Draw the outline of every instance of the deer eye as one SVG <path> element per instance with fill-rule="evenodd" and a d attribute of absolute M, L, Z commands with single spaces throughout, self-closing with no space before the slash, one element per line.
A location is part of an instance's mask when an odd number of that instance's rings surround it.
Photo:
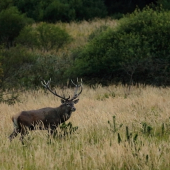
<path fill-rule="evenodd" d="M 68 103 L 65 104 L 67 105 L 65 106 L 70 107 L 70 104 Z"/>

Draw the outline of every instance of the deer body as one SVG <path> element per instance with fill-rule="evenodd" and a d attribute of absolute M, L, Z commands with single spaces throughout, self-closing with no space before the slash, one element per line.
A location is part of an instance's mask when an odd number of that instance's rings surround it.
<path fill-rule="evenodd" d="M 76 94 L 72 99 L 68 98 L 64 98 L 51 91 L 51 89 L 49 89 L 49 82 L 44 84 L 43 85 L 55 95 L 63 99 L 61 100 L 62 104 L 58 107 L 55 108 L 49 107 L 44 108 L 36 110 L 24 111 L 23 111 L 16 115 L 12 117 L 12 119 L 14 126 L 14 130 L 10 136 L 9 137 L 10 141 L 20 133 L 21 133 L 21 138 L 19 139 L 23 140 L 24 136 L 24 135 L 28 133 L 28 129 L 31 130 L 37 130 L 35 129 L 43 130 L 47 130 L 52 134 L 55 129 L 62 123 L 68 120 L 71 116 L 72 112 L 73 112 L 77 109 L 74 106 L 74 104 L 78 103 L 79 99 L 76 99 L 81 92 L 82 92 L 82 88 L 81 91 L 78 95 Z"/>

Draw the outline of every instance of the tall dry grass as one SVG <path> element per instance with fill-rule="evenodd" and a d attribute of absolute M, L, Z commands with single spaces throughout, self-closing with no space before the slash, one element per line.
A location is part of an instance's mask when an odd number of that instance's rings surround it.
<path fill-rule="evenodd" d="M 64 29 L 70 34 L 73 39 L 74 40 L 63 48 L 58 51 L 57 52 L 58 55 L 61 56 L 70 52 L 70 50 L 74 49 L 78 47 L 84 46 L 88 41 L 88 38 L 91 33 L 102 26 L 106 26 L 112 28 L 113 28 L 117 25 L 118 21 L 110 18 L 100 19 L 96 18 L 91 21 L 84 21 L 86 20 L 79 22 L 73 22 L 75 21 L 68 23 L 64 23 L 60 22 L 56 23 L 56 25 Z"/>
<path fill-rule="evenodd" d="M 140 169 L 144 170 L 151 169 L 170 169 L 170 124 L 169 120 L 170 114 L 170 88 L 156 88 L 148 86 L 144 87 L 133 87 L 127 96 L 127 88 L 120 85 L 116 86 L 102 87 L 99 85 L 92 88 L 84 86 L 84 90 L 80 96 L 80 101 L 76 106 L 77 110 L 72 116 L 69 121 L 75 126 L 79 127 L 76 133 L 64 138 L 51 138 L 50 144 L 46 131 L 35 131 L 30 133 L 25 139 L 25 146 L 19 140 L 19 136 L 10 143 L 7 138 L 13 130 L 13 126 L 11 120 L 11 116 L 23 110 L 27 110 L 36 109 L 49 106 L 55 107 L 60 105 L 60 100 L 53 95 L 40 90 L 35 92 L 31 91 L 23 93 L 20 97 L 22 103 L 17 103 L 13 106 L 9 106 L 1 102 L 0 108 L 0 170 L 17 170 L 21 169 L 28 170 L 45 170 L 50 169 L 69 170 L 104 169 L 102 170 L 113 169 Z M 127 139 L 126 130 L 128 126 L 129 132 L 129 139 Z M 143 123 L 153 130 L 144 129 Z M 115 116 L 115 123 L 116 129 L 114 129 L 113 116 Z M 120 135 L 122 141 L 118 141 L 118 134 Z M 64 93 L 72 93 L 72 90 L 68 90 Z M 57 92 L 61 94 L 61 90 L 57 88 Z M 108 123 L 108 119 L 112 127 Z"/>

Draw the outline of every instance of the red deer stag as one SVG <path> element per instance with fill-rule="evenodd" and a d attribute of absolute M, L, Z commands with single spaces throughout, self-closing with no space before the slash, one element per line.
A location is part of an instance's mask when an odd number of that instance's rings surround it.
<path fill-rule="evenodd" d="M 61 98 L 61 102 L 62 104 L 58 107 L 54 108 L 48 107 L 36 110 L 24 111 L 20 112 L 19 114 L 12 117 L 12 120 L 14 125 L 14 129 L 12 133 L 9 137 L 10 141 L 18 135 L 18 133 L 21 133 L 21 137 L 20 140 L 22 141 L 24 137 L 28 132 L 27 130 L 37 130 L 35 129 L 44 130 L 48 130 L 49 134 L 53 134 L 54 130 L 62 123 L 69 119 L 71 115 L 71 113 L 75 111 L 76 109 L 74 106 L 74 104 L 78 103 L 79 99 L 76 98 L 81 94 L 82 90 L 82 82 L 78 85 L 74 84 L 72 80 L 71 79 L 72 82 L 76 87 L 74 96 L 70 99 L 70 96 L 67 98 L 61 96 L 56 93 L 56 91 L 52 91 L 49 85 L 50 85 L 51 80 L 50 79 L 47 83 L 44 81 L 41 82 L 43 86 L 53 94 L 58 97 Z M 79 88 L 80 88 L 80 92 L 77 94 Z"/>

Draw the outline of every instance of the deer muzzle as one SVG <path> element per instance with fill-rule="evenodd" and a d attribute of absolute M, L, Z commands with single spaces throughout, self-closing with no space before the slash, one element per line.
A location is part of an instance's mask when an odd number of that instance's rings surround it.
<path fill-rule="evenodd" d="M 74 107 L 73 106 L 71 110 L 72 112 L 76 111 L 76 108 Z"/>

